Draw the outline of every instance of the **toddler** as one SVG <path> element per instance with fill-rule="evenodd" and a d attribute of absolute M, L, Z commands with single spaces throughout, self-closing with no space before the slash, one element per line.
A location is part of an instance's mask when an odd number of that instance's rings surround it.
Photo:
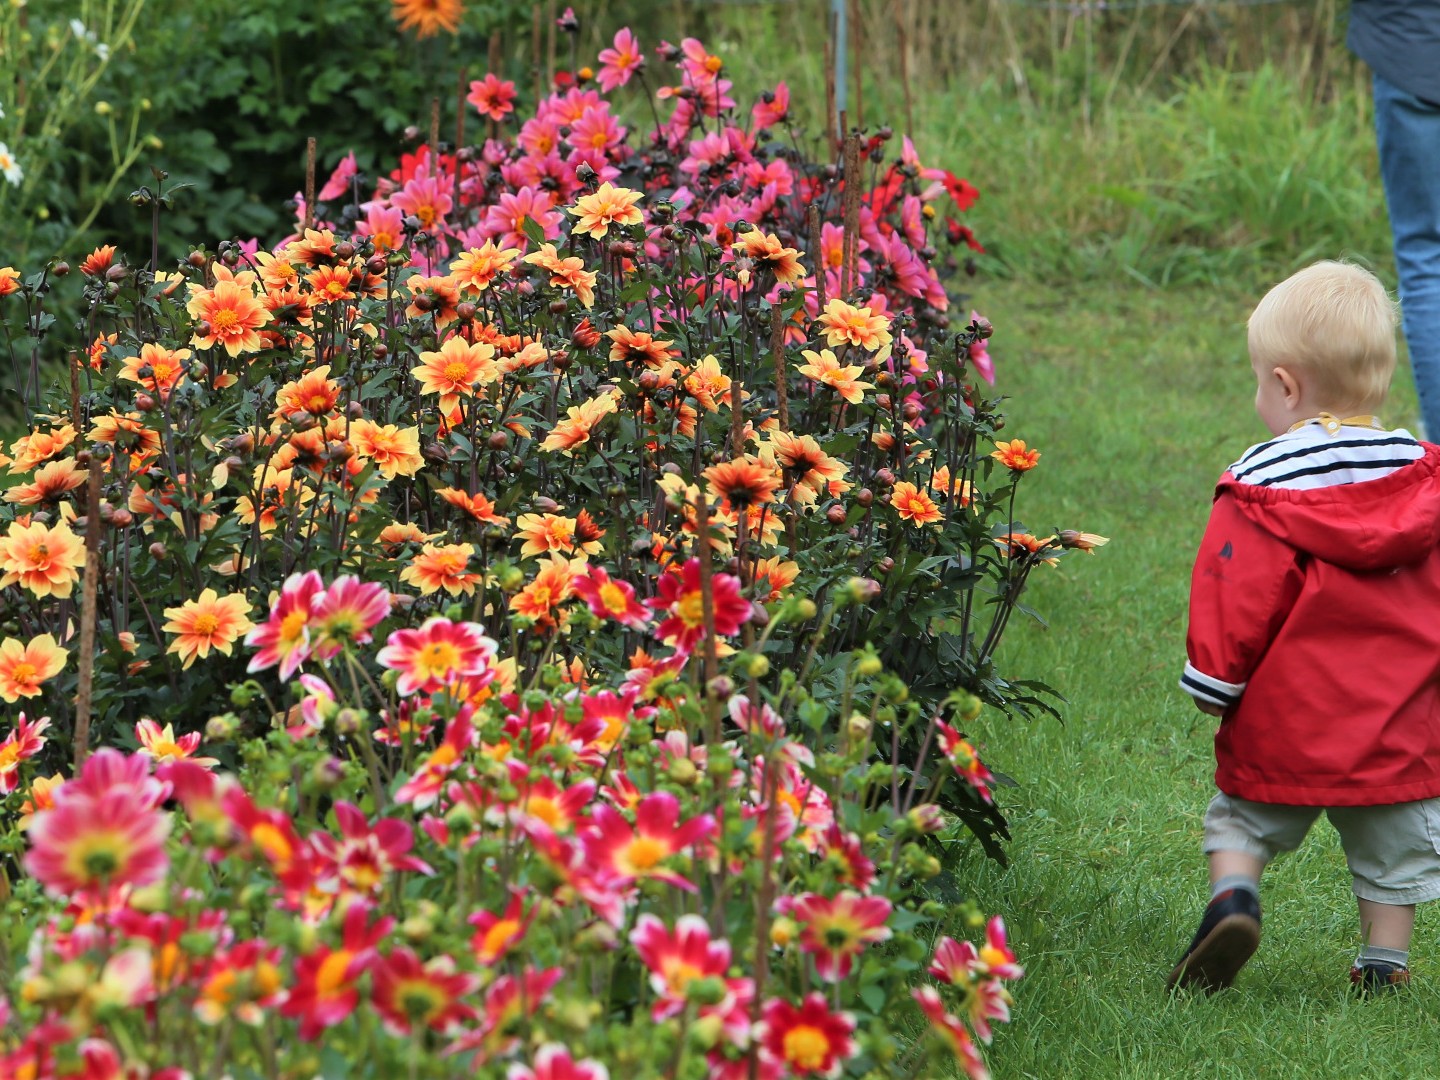
<path fill-rule="evenodd" d="M 1274 437 L 1249 449 L 1221 476 L 1193 572 L 1183 686 L 1203 711 L 1222 718 L 1215 739 L 1218 790 L 1204 818 L 1204 849 L 1209 859 L 1212 897 L 1193 941 L 1167 982 L 1211 991 L 1228 986 L 1260 944 L 1259 878 L 1269 860 L 1298 846 L 1322 809 L 1340 834 L 1359 907 L 1362 947 L 1349 975 L 1358 993 L 1390 990 L 1409 982 L 1408 957 L 1416 903 L 1440 897 L 1440 447 L 1384 426 L 1374 414 L 1385 398 L 1396 363 L 1394 306 L 1378 279 L 1357 265 L 1321 261 L 1270 289 L 1249 318 L 1247 343 L 1257 386 L 1254 409 Z"/>

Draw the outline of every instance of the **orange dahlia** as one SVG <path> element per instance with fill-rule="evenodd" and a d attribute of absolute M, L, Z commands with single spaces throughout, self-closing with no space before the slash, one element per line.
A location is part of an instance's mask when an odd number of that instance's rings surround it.
<path fill-rule="evenodd" d="M 461 594 L 472 595 L 482 574 L 467 572 L 468 560 L 475 554 L 472 544 L 456 544 L 440 545 L 427 543 L 400 575 L 400 580 L 419 589 L 422 595 L 430 595 L 443 588 L 452 596 Z"/>
<path fill-rule="evenodd" d="M 410 370 L 419 383 L 421 394 L 440 394 L 439 406 L 444 410 L 453 409 L 461 396 L 472 397 L 478 387 L 497 381 L 502 375 L 495 361 L 495 350 L 492 345 L 482 342 L 471 344 L 457 336 L 446 340 L 439 350 L 419 353 L 421 365 Z"/>
<path fill-rule="evenodd" d="M 463 14 L 463 0 L 392 0 L 392 16 L 397 22 L 401 30 L 414 29 L 420 38 L 437 35 L 442 30 L 453 35 L 458 32 Z"/>
<path fill-rule="evenodd" d="M 59 598 L 69 597 L 86 558 L 83 540 L 72 532 L 68 523 L 61 521 L 53 529 L 39 523 L 26 525 L 16 520 L 10 524 L 8 531 L 0 540 L 0 588 L 17 583 L 39 597 L 53 595 Z"/>
<path fill-rule="evenodd" d="M 799 373 L 812 380 L 832 388 L 847 402 L 858 405 L 863 399 L 865 390 L 873 388 L 873 384 L 858 380 L 864 369 L 858 365 L 841 365 L 831 349 L 823 349 L 818 352 L 804 349 L 802 354 L 808 363 L 798 367 Z"/>
<path fill-rule="evenodd" d="M 198 348 L 223 347 L 232 358 L 243 352 L 256 352 L 262 348 L 262 340 L 257 330 L 271 320 L 271 315 L 248 287 L 237 282 L 221 280 L 210 290 L 200 290 L 187 302 L 187 310 L 197 322 L 191 344 Z"/>
<path fill-rule="evenodd" d="M 605 237 L 611 225 L 630 226 L 640 224 L 644 218 L 636 204 L 644 197 L 642 193 L 613 185 L 607 180 L 592 194 L 580 197 L 567 212 L 579 218 L 573 229 L 573 233 L 590 235 L 598 239 Z"/>
<path fill-rule="evenodd" d="M 191 350 L 183 348 L 171 350 L 154 343 L 145 343 L 138 356 L 123 358 L 119 377 L 138 383 L 151 392 L 167 398 L 170 391 L 184 376 L 186 363 L 191 359 Z M 149 374 L 143 374 L 148 368 Z"/>
<path fill-rule="evenodd" d="M 830 300 L 818 321 L 824 332 L 828 345 L 837 346 L 847 342 L 873 352 L 891 343 L 890 320 L 883 315 L 873 314 L 870 306 L 856 307 L 836 297 Z"/>
<path fill-rule="evenodd" d="M 890 502 L 903 520 L 907 520 L 917 525 L 922 525 L 940 520 L 943 516 L 935 503 L 927 493 L 918 489 L 914 484 L 907 482 L 895 483 Z"/>
<path fill-rule="evenodd" d="M 451 275 L 462 290 L 477 293 L 485 292 L 499 275 L 509 270 L 520 253 L 519 249 L 498 247 L 492 239 L 487 239 L 481 247 L 468 249 L 450 264 Z"/>
<path fill-rule="evenodd" d="M 179 607 L 166 608 L 164 613 L 170 619 L 161 629 L 177 636 L 166 651 L 180 654 L 183 668 L 189 668 L 196 658 L 206 658 L 212 648 L 227 655 L 231 654 L 236 640 L 254 627 L 248 616 L 251 606 L 241 593 L 220 597 L 214 589 L 206 588 L 197 599 L 187 601 Z"/>
<path fill-rule="evenodd" d="M 713 495 L 728 500 L 733 506 L 741 508 L 771 502 L 774 492 L 780 481 L 775 469 L 748 455 L 729 461 L 721 462 L 706 469 L 703 474 L 708 481 Z"/>
<path fill-rule="evenodd" d="M 353 451 L 358 457 L 373 461 L 385 479 L 392 479 L 397 475 L 413 476 L 424 464 L 420 453 L 418 427 L 400 428 L 395 425 L 379 425 L 372 421 L 361 419 L 351 424 L 350 439 Z"/>
<path fill-rule="evenodd" d="M 567 417 L 558 422 L 541 445 L 541 450 L 559 450 L 569 456 L 575 448 L 588 442 L 592 432 L 604 417 L 617 411 L 617 394 L 607 393 L 567 408 Z"/>
<path fill-rule="evenodd" d="M 32 482 L 13 486 L 7 490 L 4 497 L 6 501 L 23 505 L 32 505 L 57 501 L 67 493 L 84 483 L 88 476 L 88 470 L 78 467 L 73 458 L 62 458 L 47 463 L 37 470 Z"/>
<path fill-rule="evenodd" d="M 33 638 L 25 645 L 12 637 L 0 642 L 0 700 L 11 704 L 23 697 L 36 697 L 40 692 L 40 684 L 51 678 L 63 669 L 69 651 L 58 646 L 53 635 L 46 633 Z"/>
<path fill-rule="evenodd" d="M 552 274 L 549 283 L 552 287 L 570 288 L 574 291 L 584 307 L 589 308 L 594 304 L 594 291 L 597 275 L 584 269 L 584 261 L 577 257 L 561 257 L 553 244 L 545 243 L 537 251 L 525 257 L 524 262 L 539 266 Z"/>
<path fill-rule="evenodd" d="M 1041 454 L 1040 450 L 1028 450 L 1025 441 L 1016 439 L 1006 442 L 996 441 L 997 449 L 989 456 L 1015 473 L 1022 473 L 1035 467 Z"/>

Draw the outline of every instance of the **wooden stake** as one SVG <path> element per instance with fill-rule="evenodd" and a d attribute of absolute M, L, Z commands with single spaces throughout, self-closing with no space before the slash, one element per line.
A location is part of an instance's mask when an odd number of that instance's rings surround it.
<path fill-rule="evenodd" d="M 860 12 L 859 0 L 850 0 L 850 41 L 852 64 L 854 72 L 856 126 L 860 129 L 864 129 L 863 100 L 863 51 L 861 45 Z"/>
<path fill-rule="evenodd" d="M 812 204 L 808 210 L 811 256 L 814 264 L 817 298 L 819 310 L 823 312 L 827 304 L 826 289 L 826 269 L 823 245 L 823 232 L 819 206 Z"/>
<path fill-rule="evenodd" d="M 842 292 L 847 299 L 855 287 L 857 278 L 859 213 L 861 197 L 860 170 L 860 137 L 854 133 L 845 138 L 843 161 L 843 225 L 844 235 L 842 253 Z"/>
<path fill-rule="evenodd" d="M 492 32 L 489 42 L 488 59 L 488 68 L 490 73 L 495 73 L 499 78 L 501 63 L 501 44 L 499 30 Z M 487 118 L 487 130 L 488 138 L 495 139 L 498 134 L 498 128 L 495 120 Z"/>
<path fill-rule="evenodd" d="M 789 431 L 788 405 L 787 372 L 784 354 L 784 317 L 780 305 L 773 305 L 771 309 L 771 345 L 776 384 L 778 420 L 781 430 Z"/>
<path fill-rule="evenodd" d="M 439 140 L 441 109 L 441 102 L 439 97 L 432 97 L 429 145 L 429 167 L 431 175 L 439 177 Z"/>
<path fill-rule="evenodd" d="M 557 28 L 556 0 L 548 0 L 547 23 L 547 84 L 553 86 L 555 76 Z"/>
<path fill-rule="evenodd" d="M 103 524 L 100 518 L 99 505 L 101 462 L 93 456 L 88 468 L 86 500 L 86 528 L 85 541 L 86 559 L 82 581 L 81 617 L 78 665 L 78 682 L 75 706 L 75 769 L 78 773 L 88 756 L 93 685 L 100 541 Z"/>
<path fill-rule="evenodd" d="M 455 156 L 453 209 L 458 221 L 461 204 L 461 184 L 462 166 L 459 155 L 464 145 L 468 82 L 468 67 L 462 66 L 459 76 L 459 83 L 457 99 L 457 119 L 454 149 Z"/>
<path fill-rule="evenodd" d="M 542 67 L 542 24 L 541 4 L 535 2 L 532 6 L 532 64 L 535 86 L 535 102 L 537 106 L 544 96 L 544 75 Z"/>
<path fill-rule="evenodd" d="M 826 41 L 824 57 L 826 97 L 826 107 L 825 128 L 828 134 L 831 147 L 836 148 L 839 144 L 839 137 L 836 132 L 836 92 L 833 62 L 833 40 Z"/>
<path fill-rule="evenodd" d="M 906 122 L 906 136 L 913 137 L 914 128 L 912 98 L 909 68 L 909 50 L 907 26 L 908 8 L 908 0 L 894 0 L 893 9 L 899 37 L 899 49 L 900 71 L 904 102 Z"/>
<path fill-rule="evenodd" d="M 310 229 L 314 222 L 314 209 L 317 141 L 315 137 L 309 137 L 307 141 L 307 162 L 306 169 L 304 229 Z"/>

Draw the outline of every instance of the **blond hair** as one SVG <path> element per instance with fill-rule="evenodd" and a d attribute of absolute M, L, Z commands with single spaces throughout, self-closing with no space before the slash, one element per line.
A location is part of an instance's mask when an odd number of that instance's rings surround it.
<path fill-rule="evenodd" d="M 1248 342 L 1251 359 L 1261 370 L 1278 366 L 1304 373 L 1313 382 L 1315 403 L 1327 409 L 1374 410 L 1385 400 L 1395 368 L 1397 308 L 1381 282 L 1369 271 L 1352 263 L 1326 260 L 1304 268 L 1272 288 L 1257 305 L 1248 322 Z"/>

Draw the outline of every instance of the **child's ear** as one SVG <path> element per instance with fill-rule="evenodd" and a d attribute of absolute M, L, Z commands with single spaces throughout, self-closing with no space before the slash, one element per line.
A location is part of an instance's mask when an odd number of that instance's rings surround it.
<path fill-rule="evenodd" d="M 1278 381 L 1286 406 L 1293 409 L 1299 405 L 1302 394 L 1300 383 L 1293 373 L 1286 368 L 1276 366 L 1272 372 L 1272 377 Z"/>

